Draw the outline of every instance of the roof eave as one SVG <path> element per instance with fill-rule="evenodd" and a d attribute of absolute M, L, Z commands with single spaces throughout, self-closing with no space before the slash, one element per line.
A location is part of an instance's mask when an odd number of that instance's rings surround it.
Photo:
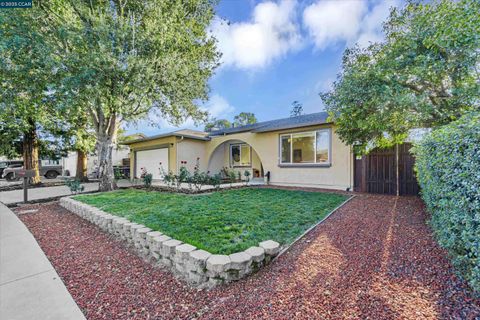
<path fill-rule="evenodd" d="M 233 134 L 240 133 L 249 132 L 253 130 L 254 129 L 251 128 L 247 129 L 239 130 L 228 132 L 220 132 L 211 134 L 208 136 L 220 136 Z"/>
<path fill-rule="evenodd" d="M 212 139 L 208 137 L 200 137 L 191 135 L 179 134 L 168 134 L 166 135 L 162 135 L 150 137 L 142 139 L 138 139 L 119 143 L 119 144 L 124 145 L 129 145 L 137 143 L 149 141 L 170 137 L 182 137 L 195 140 L 205 141 L 209 141 Z"/>
<path fill-rule="evenodd" d="M 289 129 L 301 128 L 314 126 L 321 125 L 329 124 L 333 124 L 333 122 L 326 121 L 324 122 L 311 123 L 296 125 L 288 125 L 279 127 L 269 128 L 261 128 L 254 130 L 252 130 L 252 132 L 257 133 L 270 132 L 275 131 L 279 131 Z"/>

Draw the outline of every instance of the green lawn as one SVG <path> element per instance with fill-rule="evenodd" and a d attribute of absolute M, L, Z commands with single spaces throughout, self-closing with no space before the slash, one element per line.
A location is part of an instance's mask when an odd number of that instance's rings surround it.
<path fill-rule="evenodd" d="M 283 245 L 289 243 L 347 199 L 345 195 L 327 193 L 295 191 L 263 188 L 244 188 L 246 189 L 231 190 L 202 195 L 191 195 L 133 190 L 122 190 L 114 192 L 75 196 L 75 199 L 97 207 L 109 213 L 127 218 L 131 221 L 145 225 L 152 229 L 215 254 L 229 254 L 244 250 L 262 241 L 272 239 Z"/>

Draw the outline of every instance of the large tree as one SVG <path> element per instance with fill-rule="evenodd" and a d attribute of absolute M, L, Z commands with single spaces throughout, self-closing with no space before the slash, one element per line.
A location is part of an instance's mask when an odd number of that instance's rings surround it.
<path fill-rule="evenodd" d="M 357 47 L 344 51 L 342 70 L 329 93 L 320 94 L 331 116 L 338 126 L 337 133 L 345 143 L 361 145 L 363 150 L 368 146 L 390 146 L 403 141 L 411 129 L 420 127 L 424 128 L 448 123 L 458 118 L 467 111 L 479 107 L 480 99 L 479 91 L 480 39 L 480 2 L 473 0 L 450 1 L 442 0 L 429 3 L 409 2 L 403 9 L 393 9 L 384 26 L 385 41 L 371 45 L 363 49 Z"/>
<path fill-rule="evenodd" d="M 177 125 L 189 117 L 197 121 L 205 119 L 206 114 L 197 107 L 208 95 L 208 81 L 218 63 L 219 56 L 215 47 L 215 39 L 206 31 L 214 15 L 214 0 L 174 0 L 170 1 L 152 0 L 141 1 L 115 0 L 82 1 L 48 0 L 39 2 L 37 10 L 42 10 L 45 36 L 56 39 L 57 52 L 62 58 L 62 67 L 68 75 L 55 89 L 63 101 L 60 106 L 68 109 L 68 101 L 82 106 L 90 116 L 97 141 L 96 149 L 99 160 L 100 190 L 110 190 L 115 188 L 112 161 L 112 150 L 116 141 L 116 134 L 120 124 L 149 116 L 147 120 L 158 119 L 153 113 Z"/>
<path fill-rule="evenodd" d="M 55 109 L 51 107 L 50 86 L 57 77 L 55 69 L 59 58 L 54 54 L 50 40 L 42 35 L 41 27 L 36 14 L 32 14 L 30 10 L 14 9 L 13 10 L 0 10 L 0 138 L 0 149 L 3 154 L 9 156 L 14 156 L 18 149 L 15 143 L 19 137 L 23 140 L 21 148 L 25 169 L 34 170 L 36 175 L 30 179 L 30 183 L 40 183 L 39 168 L 39 131 L 47 132 L 51 129 L 55 130 L 58 113 Z"/>

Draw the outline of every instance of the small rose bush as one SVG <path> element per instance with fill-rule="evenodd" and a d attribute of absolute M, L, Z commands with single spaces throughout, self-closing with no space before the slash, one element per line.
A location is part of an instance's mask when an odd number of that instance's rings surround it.
<path fill-rule="evenodd" d="M 220 174 L 211 175 L 209 171 L 203 173 L 200 169 L 200 158 L 196 158 L 196 163 L 192 172 L 189 171 L 186 166 L 188 161 L 180 161 L 180 166 L 178 175 L 171 172 L 165 172 L 161 166 L 160 170 L 163 176 L 163 180 L 168 187 L 177 191 L 181 189 L 181 183 L 187 183 L 189 190 L 197 192 L 201 190 L 202 186 L 206 185 L 210 185 L 219 190 L 222 179 Z"/>
<path fill-rule="evenodd" d="M 146 168 L 141 168 L 141 175 L 140 177 L 143 181 L 144 185 L 146 188 L 150 188 L 152 184 L 153 176 L 152 174 L 147 172 Z"/>
<path fill-rule="evenodd" d="M 431 225 L 441 246 L 447 249 L 451 254 L 453 263 L 475 291 L 480 292 L 480 113 L 474 113 L 465 116 L 459 120 L 435 130 L 428 135 L 413 149 L 416 156 L 416 164 L 417 176 L 421 189 L 421 195 L 431 215 Z"/>

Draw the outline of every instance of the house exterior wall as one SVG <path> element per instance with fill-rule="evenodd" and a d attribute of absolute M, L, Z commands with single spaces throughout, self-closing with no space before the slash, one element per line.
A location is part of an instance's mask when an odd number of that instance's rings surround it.
<path fill-rule="evenodd" d="M 186 168 L 191 172 L 193 172 L 195 166 L 198 158 L 199 158 L 200 170 L 206 171 L 207 164 L 208 160 L 205 154 L 205 145 L 206 141 L 189 139 L 184 138 L 184 139 L 177 137 L 177 168 L 180 168 L 181 164 L 181 161 L 187 161 Z"/>
<path fill-rule="evenodd" d="M 206 144 L 207 154 L 211 156 L 217 147 L 223 143 L 230 140 L 239 140 L 248 143 L 258 155 L 263 167 L 265 173 L 270 171 L 271 175 L 270 179 L 270 183 L 274 185 L 281 185 L 325 188 L 346 190 L 348 188 L 352 189 L 353 185 L 353 157 L 350 147 L 341 142 L 332 125 L 319 125 L 317 126 L 305 127 L 271 132 L 259 133 L 247 132 L 214 137 L 210 142 Z M 279 138 L 281 134 L 314 130 L 325 128 L 332 128 L 331 141 L 331 165 L 325 167 L 301 165 L 289 167 L 283 167 L 279 166 L 280 155 Z M 229 159 L 228 149 L 225 159 Z"/>
<path fill-rule="evenodd" d="M 215 174 L 221 171 L 221 170 L 225 165 L 225 155 L 226 151 L 228 148 L 227 144 L 221 144 L 215 149 L 211 155 L 209 155 L 210 159 L 207 158 L 208 163 L 207 167 L 207 171 L 209 171 L 214 174 Z M 205 157 L 208 157 L 207 153 Z"/>

